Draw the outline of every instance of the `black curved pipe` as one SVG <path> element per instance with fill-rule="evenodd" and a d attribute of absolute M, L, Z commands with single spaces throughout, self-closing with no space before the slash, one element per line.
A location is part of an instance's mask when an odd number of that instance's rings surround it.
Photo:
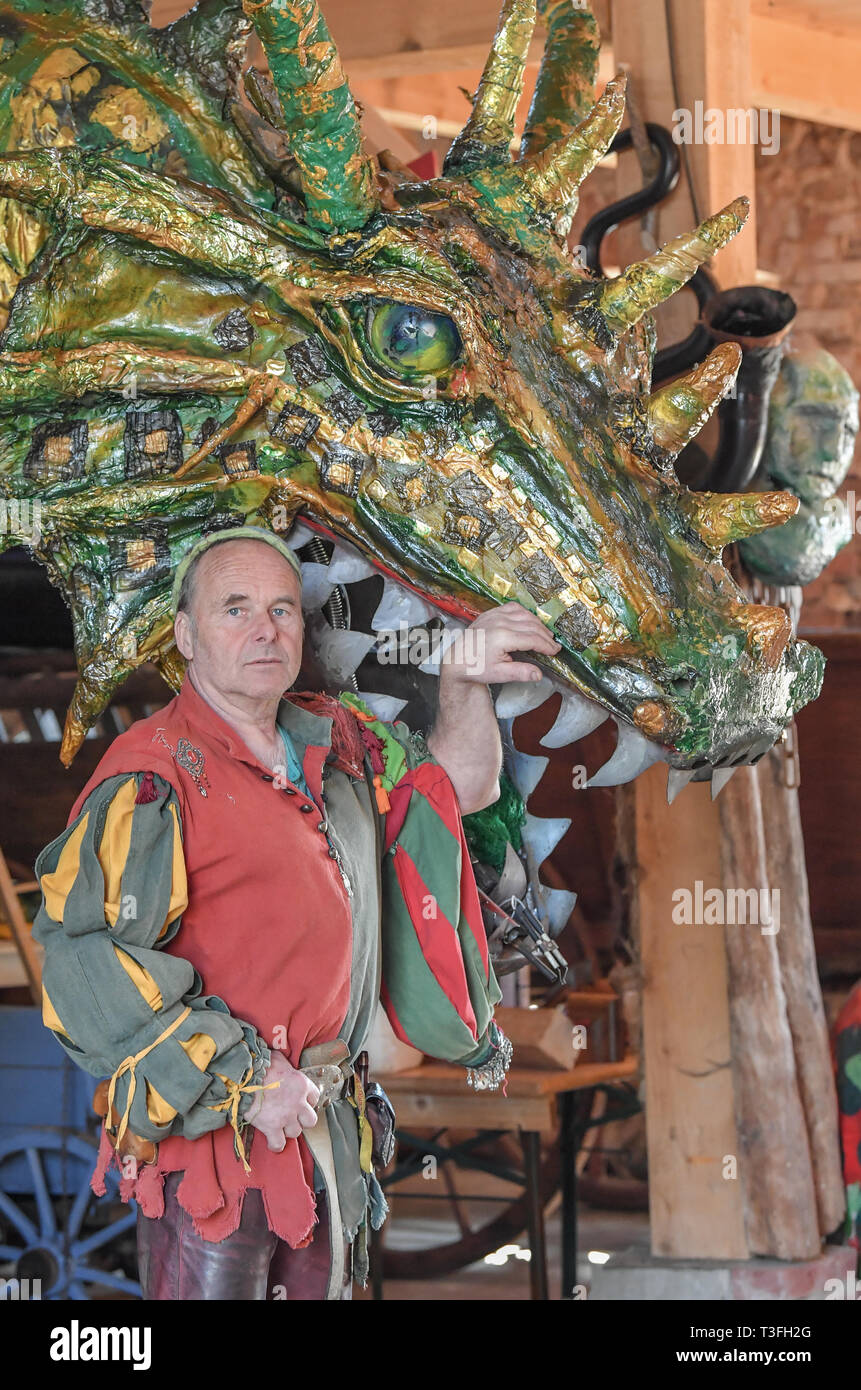
<path fill-rule="evenodd" d="M 651 146 L 659 159 L 659 167 L 653 179 L 641 189 L 607 206 L 592 217 L 583 228 L 581 243 L 586 266 L 596 274 L 601 274 L 601 244 L 605 236 L 623 222 L 639 216 L 662 201 L 677 186 L 680 169 L 679 149 L 668 129 L 655 123 L 649 122 L 644 126 Z M 699 320 L 684 340 L 663 349 L 656 354 L 652 374 L 653 387 L 682 373 L 703 359 L 713 342 Z M 695 294 L 701 312 L 716 290 L 715 282 L 705 269 L 700 268 L 686 286 Z M 632 129 L 627 128 L 617 134 L 609 148 L 610 153 L 621 153 L 633 147 Z"/>
<path fill-rule="evenodd" d="M 758 286 L 741 286 L 717 293 L 708 302 L 703 312 L 703 325 L 711 344 L 732 341 L 742 347 L 742 360 L 733 397 L 725 399 L 718 408 L 720 436 L 716 452 L 692 482 L 684 478 L 688 486 L 727 492 L 745 491 L 750 485 L 761 461 L 767 433 L 769 399 L 778 375 L 788 335 L 797 311 L 795 301 L 787 293 Z"/>
<path fill-rule="evenodd" d="M 592 217 L 584 227 L 580 243 L 585 253 L 585 265 L 596 274 L 601 274 L 600 246 L 605 236 L 623 222 L 643 213 L 663 200 L 675 187 L 679 180 L 680 162 L 678 148 L 667 129 L 650 121 L 645 127 L 652 148 L 659 157 L 659 167 L 653 179 L 639 190 L 607 206 Z M 627 128 L 617 133 L 607 153 L 621 153 L 633 147 L 633 134 L 631 129 Z"/>

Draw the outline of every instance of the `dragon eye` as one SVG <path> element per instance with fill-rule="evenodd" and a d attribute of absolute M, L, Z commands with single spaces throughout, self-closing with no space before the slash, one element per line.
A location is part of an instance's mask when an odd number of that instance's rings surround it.
<path fill-rule="evenodd" d="M 415 306 L 383 303 L 369 306 L 366 329 L 368 344 L 374 355 L 386 369 L 403 377 L 414 378 L 441 375 L 453 367 L 462 353 L 462 342 L 456 326 L 450 317 Z"/>

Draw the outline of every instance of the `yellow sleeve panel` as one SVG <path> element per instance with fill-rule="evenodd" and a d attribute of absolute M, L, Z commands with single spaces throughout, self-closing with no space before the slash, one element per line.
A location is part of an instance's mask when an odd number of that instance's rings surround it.
<path fill-rule="evenodd" d="M 180 1045 L 190 1058 L 201 1071 L 206 1070 L 216 1051 L 216 1042 L 206 1033 L 197 1033 L 185 1041 L 180 1040 Z M 152 1122 L 159 1125 L 168 1124 L 177 1114 L 176 1110 L 165 1100 L 151 1083 L 146 1082 L 146 1098 L 147 1114 Z"/>
<path fill-rule="evenodd" d="M 114 944 L 114 950 L 117 957 L 130 979 L 153 1011 L 160 1011 L 163 1006 L 163 999 L 160 988 L 149 972 L 118 946 Z"/>
<path fill-rule="evenodd" d="M 40 882 L 45 901 L 45 907 L 48 914 L 55 922 L 62 922 L 66 898 L 77 878 L 80 866 L 80 855 L 81 845 L 86 833 L 89 813 L 85 813 L 80 823 L 65 843 L 54 871 L 43 875 Z"/>
<path fill-rule="evenodd" d="M 131 843 L 137 784 L 132 776 L 114 795 L 109 806 L 98 854 L 105 881 L 105 916 L 111 927 L 116 927 L 122 905 L 122 882 Z M 174 829 L 171 892 L 167 917 L 157 939 L 161 939 L 169 927 L 187 908 L 188 900 L 186 872 L 179 819 L 176 807 L 171 803 L 170 808 Z"/>
<path fill-rule="evenodd" d="M 171 893 L 167 917 L 164 926 L 159 934 L 159 940 L 175 920 L 184 913 L 188 905 L 188 897 L 186 867 L 182 849 L 182 839 L 177 807 L 171 802 L 170 809 L 174 825 L 172 876 Z"/>
<path fill-rule="evenodd" d="M 122 894 L 120 889 L 130 847 L 137 785 L 133 775 L 115 793 L 110 803 L 98 852 L 98 858 L 105 878 L 105 915 L 110 926 L 115 927 L 120 911 Z"/>
<path fill-rule="evenodd" d="M 73 1042 L 55 1010 L 46 989 L 43 984 L 42 989 L 42 1016 L 44 1025 L 49 1029 L 60 1034 Z"/>

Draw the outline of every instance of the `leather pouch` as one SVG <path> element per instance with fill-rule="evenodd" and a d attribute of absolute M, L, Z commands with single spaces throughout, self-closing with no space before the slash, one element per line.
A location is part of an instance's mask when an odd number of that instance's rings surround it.
<path fill-rule="evenodd" d="M 395 1111 L 386 1093 L 378 1082 L 370 1082 L 365 1089 L 366 1116 L 373 1135 L 372 1162 L 375 1168 L 385 1169 L 391 1162 L 395 1152 Z"/>

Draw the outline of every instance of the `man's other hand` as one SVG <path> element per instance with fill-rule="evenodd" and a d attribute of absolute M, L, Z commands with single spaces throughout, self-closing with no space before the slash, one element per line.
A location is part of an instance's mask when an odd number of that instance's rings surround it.
<path fill-rule="evenodd" d="M 314 1108 L 320 1096 L 320 1090 L 302 1071 L 295 1069 L 279 1051 L 272 1050 L 270 1064 L 263 1079 L 264 1087 L 275 1081 L 280 1084 L 275 1088 L 258 1092 L 246 1115 L 248 1122 L 264 1133 L 270 1151 L 284 1150 L 287 1138 L 297 1138 L 304 1128 L 316 1126 L 318 1115 Z"/>

